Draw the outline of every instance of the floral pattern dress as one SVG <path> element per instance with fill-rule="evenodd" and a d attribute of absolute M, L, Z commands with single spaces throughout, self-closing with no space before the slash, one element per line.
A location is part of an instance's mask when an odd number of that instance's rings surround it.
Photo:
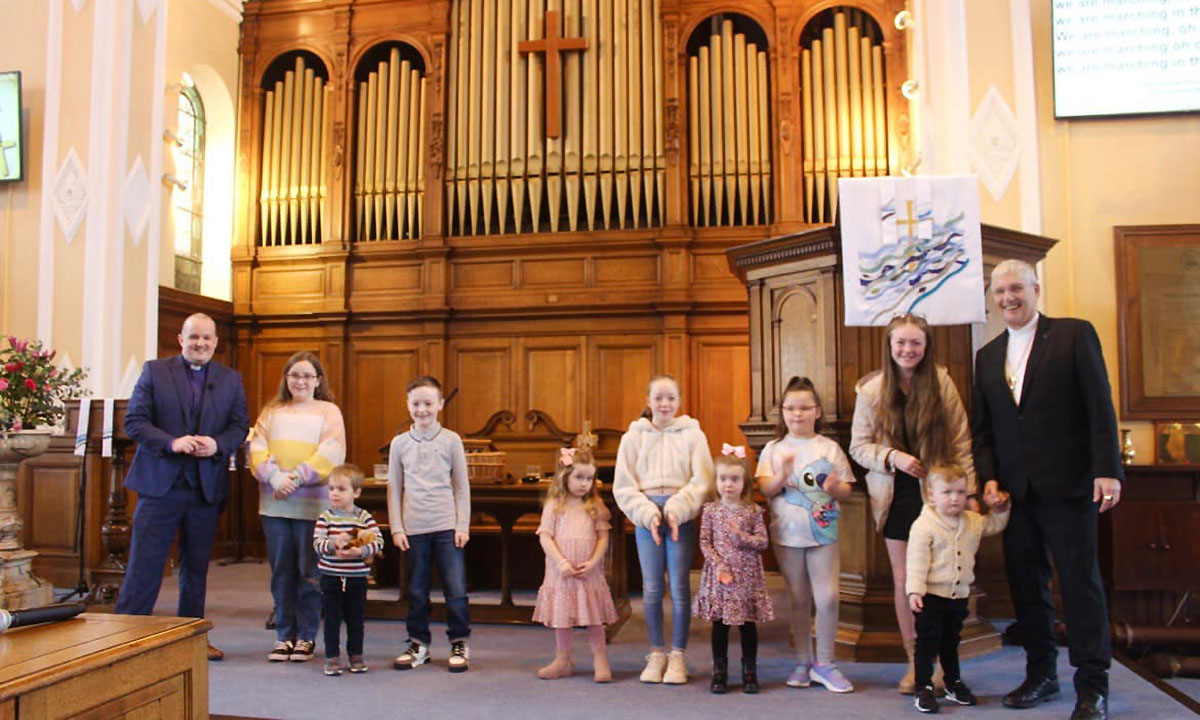
<path fill-rule="evenodd" d="M 699 540 L 700 548 L 705 560 L 694 605 L 695 615 L 711 622 L 721 622 L 727 625 L 739 625 L 749 622 L 765 622 L 774 619 L 774 611 L 766 586 L 761 553 L 768 545 L 768 535 L 761 507 L 753 504 L 730 505 L 717 501 L 704 505 Z M 719 576 L 724 570 L 734 577 L 729 584 L 720 583 Z M 737 538 L 731 530 L 737 526 L 743 537 Z"/>
<path fill-rule="evenodd" d="M 544 583 L 540 587 L 532 620 L 553 628 L 565 628 L 606 624 L 616 621 L 617 613 L 605 575 L 605 562 L 600 562 L 586 575 L 564 577 L 553 559 L 547 555 Z M 610 512 L 602 505 L 598 505 L 596 516 L 592 516 L 583 504 L 579 503 L 560 509 L 556 502 L 547 502 L 536 534 L 549 534 L 565 559 L 573 565 L 579 565 L 590 559 L 599 540 L 599 531 L 610 529 Z"/>

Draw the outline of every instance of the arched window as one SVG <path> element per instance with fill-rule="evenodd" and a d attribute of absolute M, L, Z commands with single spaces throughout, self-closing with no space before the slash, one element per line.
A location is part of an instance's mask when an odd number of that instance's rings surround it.
<path fill-rule="evenodd" d="M 175 288 L 189 292 L 201 293 L 201 276 L 205 126 L 206 122 L 202 101 L 189 77 L 185 74 L 178 98 L 177 131 L 178 143 L 174 153 L 177 183 L 172 191 L 172 205 L 174 214 Z"/>

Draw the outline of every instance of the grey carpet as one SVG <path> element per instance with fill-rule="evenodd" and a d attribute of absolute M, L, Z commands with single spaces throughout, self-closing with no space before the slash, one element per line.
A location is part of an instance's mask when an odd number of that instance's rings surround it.
<path fill-rule="evenodd" d="M 534 672 L 553 656 L 553 634 L 545 628 L 476 625 L 471 640 L 471 670 L 463 675 L 447 673 L 444 626 L 434 626 L 433 664 L 403 673 L 391 670 L 391 659 L 406 636 L 402 622 L 367 621 L 365 655 L 371 671 L 363 675 L 323 676 L 320 662 L 271 664 L 265 660 L 275 635 L 262 626 L 271 604 L 268 588 L 269 570 L 265 565 L 252 563 L 210 568 L 207 614 L 215 625 L 209 639 L 227 653 L 224 662 L 210 663 L 210 711 L 215 714 L 261 718 L 361 718 L 370 717 L 455 718 L 498 717 L 525 720 L 597 717 L 644 718 L 653 715 L 682 718 L 715 717 L 723 713 L 780 717 L 787 713 L 845 718 L 919 717 L 910 700 L 893 690 L 903 668 L 888 664 L 844 663 L 841 667 L 857 688 L 853 694 L 836 695 L 821 688 L 791 689 L 783 684 L 792 666 L 785 627 L 779 620 L 760 629 L 760 676 L 764 691 L 758 696 L 744 696 L 734 687 L 728 696 L 714 696 L 707 692 L 709 655 L 707 627 L 693 622 L 688 662 L 693 678 L 687 686 L 644 685 L 637 680 L 647 645 L 639 599 L 634 600 L 634 614 L 609 649 L 616 680 L 610 686 L 591 683 L 591 660 L 582 631 L 575 636 L 576 676 L 556 681 L 538 681 Z M 1062 699 L 1019 714 L 1000 705 L 1000 696 L 1021 682 L 1024 663 L 1021 649 L 1007 647 L 998 652 L 964 662 L 963 677 L 983 701 L 975 708 L 942 705 L 942 714 L 980 720 L 1027 720 L 1068 717 L 1074 702 L 1065 648 L 1059 657 Z M 1114 663 L 1111 678 L 1111 709 L 1114 717 L 1137 717 L 1141 720 L 1190 716 L 1187 710 L 1124 667 Z M 156 612 L 173 613 L 177 587 L 174 577 L 166 579 Z M 777 606 L 783 606 L 778 577 L 771 580 Z M 737 635 L 731 639 L 731 665 L 737 665 Z"/>

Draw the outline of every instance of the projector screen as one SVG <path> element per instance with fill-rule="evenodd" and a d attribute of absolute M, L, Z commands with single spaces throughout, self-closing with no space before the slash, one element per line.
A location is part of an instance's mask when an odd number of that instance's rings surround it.
<path fill-rule="evenodd" d="M 1061 118 L 1200 111 L 1200 0 L 1052 0 L 1055 116 Z"/>

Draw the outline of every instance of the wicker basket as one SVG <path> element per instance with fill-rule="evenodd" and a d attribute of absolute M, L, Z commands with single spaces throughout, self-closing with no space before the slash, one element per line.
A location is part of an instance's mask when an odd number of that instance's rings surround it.
<path fill-rule="evenodd" d="M 498 451 L 485 451 L 483 452 L 468 452 L 466 457 L 469 481 L 475 483 L 504 483 L 506 476 L 506 453 Z"/>

